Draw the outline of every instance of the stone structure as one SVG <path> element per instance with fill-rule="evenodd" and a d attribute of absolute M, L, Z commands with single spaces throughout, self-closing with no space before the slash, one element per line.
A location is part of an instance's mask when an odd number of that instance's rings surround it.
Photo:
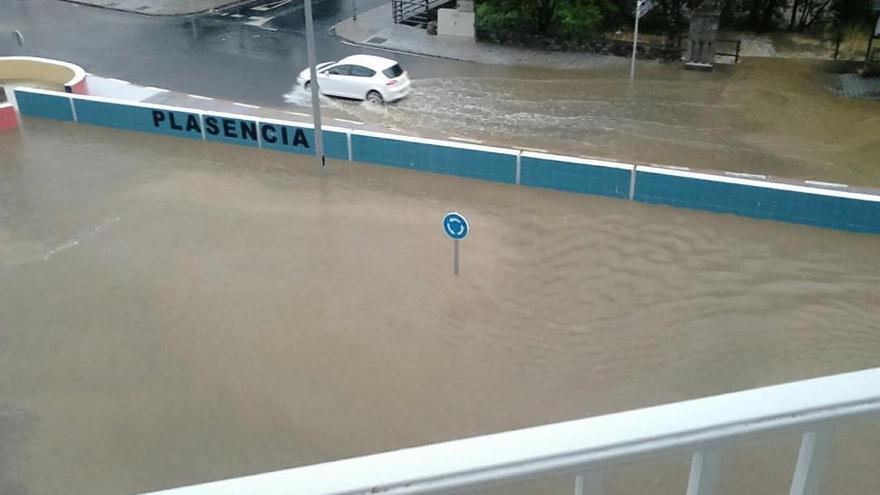
<path fill-rule="evenodd" d="M 459 0 L 457 3 L 457 9 L 444 9 L 442 8 L 437 11 L 438 16 L 437 21 L 437 30 L 439 35 L 464 37 L 473 39 L 475 36 L 475 17 L 472 1 Z"/>
<path fill-rule="evenodd" d="M 719 26 L 720 10 L 717 0 L 704 0 L 691 17 L 685 62 L 685 68 L 704 70 L 710 70 L 714 68 L 717 46 L 716 40 Z"/>

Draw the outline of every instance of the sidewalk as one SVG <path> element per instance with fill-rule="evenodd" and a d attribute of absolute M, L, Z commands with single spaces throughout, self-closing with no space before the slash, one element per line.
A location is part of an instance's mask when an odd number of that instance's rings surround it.
<path fill-rule="evenodd" d="M 586 69 L 626 63 L 626 58 L 596 54 L 569 52 L 553 52 L 483 43 L 467 38 L 428 35 L 425 29 L 394 23 L 390 2 L 378 8 L 359 15 L 356 20 L 350 18 L 335 25 L 332 29 L 338 37 L 353 44 L 414 54 L 489 64 L 533 66 L 556 69 Z"/>
<path fill-rule="evenodd" d="M 246 3 L 251 3 L 257 0 L 62 0 L 72 3 L 113 10 L 155 16 L 170 16 L 194 14 Z"/>

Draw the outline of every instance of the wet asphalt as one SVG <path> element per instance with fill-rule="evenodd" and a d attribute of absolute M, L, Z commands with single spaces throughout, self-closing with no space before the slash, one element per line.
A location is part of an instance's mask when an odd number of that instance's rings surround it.
<path fill-rule="evenodd" d="M 79 64 L 90 72 L 146 85 L 258 104 L 280 106 L 284 104 L 283 95 L 290 92 L 298 72 L 307 65 L 304 20 L 302 1 L 296 0 L 269 10 L 253 10 L 261 5 L 276 3 L 268 1 L 190 16 L 156 17 L 73 4 L 60 0 L 4 0 L 0 5 L 0 55 L 33 55 L 59 59 Z M 415 78 L 492 75 L 501 72 L 502 68 L 452 60 L 441 60 L 352 46 L 343 42 L 331 33 L 332 26 L 353 14 L 375 8 L 388 0 L 319 0 L 314 3 L 317 55 L 320 60 L 334 60 L 357 52 L 389 56 L 401 62 Z M 10 33 L 18 29 L 24 36 L 24 45 L 19 47 Z"/>

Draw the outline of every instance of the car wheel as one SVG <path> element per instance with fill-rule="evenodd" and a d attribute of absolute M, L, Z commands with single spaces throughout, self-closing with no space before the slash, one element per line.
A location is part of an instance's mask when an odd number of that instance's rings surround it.
<path fill-rule="evenodd" d="M 384 105 L 384 100 L 381 94 L 377 91 L 374 90 L 369 92 L 366 96 L 366 101 L 372 104 L 379 105 Z"/>

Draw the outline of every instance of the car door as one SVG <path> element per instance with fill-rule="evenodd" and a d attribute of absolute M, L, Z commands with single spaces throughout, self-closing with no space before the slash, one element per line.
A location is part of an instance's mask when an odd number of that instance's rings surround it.
<path fill-rule="evenodd" d="M 373 83 L 373 78 L 376 74 L 374 70 L 360 65 L 352 65 L 350 70 L 349 83 L 349 87 L 351 94 L 350 98 L 364 99 L 366 95 L 372 87 Z"/>
<path fill-rule="evenodd" d="M 349 77 L 351 65 L 336 65 L 322 71 L 319 75 L 319 87 L 322 93 L 326 95 L 341 96 L 345 96 L 344 89 L 346 83 L 345 79 Z"/>

